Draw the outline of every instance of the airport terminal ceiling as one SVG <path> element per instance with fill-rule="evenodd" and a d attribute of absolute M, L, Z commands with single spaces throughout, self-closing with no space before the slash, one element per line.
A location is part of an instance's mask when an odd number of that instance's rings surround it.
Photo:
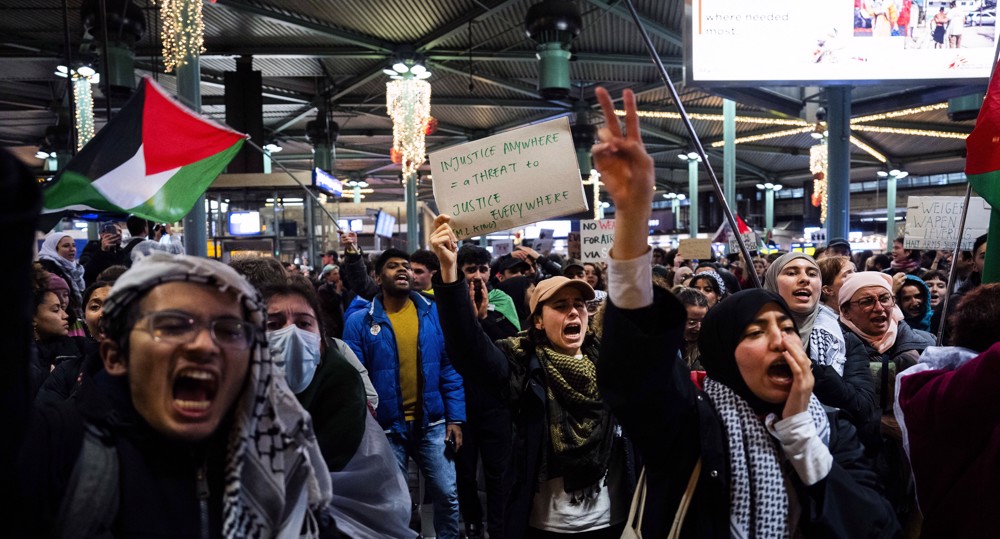
<path fill-rule="evenodd" d="M 203 3 L 205 47 L 200 66 L 203 115 L 225 122 L 224 79 L 241 57 L 263 76 L 263 142 L 276 142 L 283 148 L 274 158 L 293 170 L 310 170 L 313 161 L 307 126 L 323 108 L 339 129 L 335 144 L 334 174 L 343 179 L 366 179 L 371 190 L 365 200 L 401 200 L 400 167 L 391 160 L 392 124 L 386 113 L 386 69 L 402 58 L 419 60 L 431 72 L 431 113 L 438 125 L 427 137 L 428 152 L 534 122 L 566 116 L 573 122 L 601 123 L 592 89 L 602 84 L 616 95 L 627 86 L 637 91 L 641 109 L 655 114 L 643 119 L 645 141 L 656 161 L 658 185 L 664 192 L 687 189 L 687 167 L 677 156 L 691 150 L 690 141 L 624 2 L 603 0 L 550 1 L 527 17 L 539 0 L 289 0 L 218 0 Z M 816 112 L 826 104 L 823 85 L 725 85 L 708 87 L 685 84 L 685 2 L 658 0 L 632 0 L 673 81 L 720 178 L 722 166 L 722 109 L 724 98 L 736 101 L 737 182 L 745 186 L 772 180 L 794 187 L 810 179 L 810 147 L 816 144 Z M 0 143 L 40 170 L 42 162 L 34 157 L 51 127 L 67 120 L 67 80 L 54 74 L 70 52 L 74 64 L 89 63 L 101 69 L 100 38 L 92 20 L 100 2 L 89 0 L 3 0 L 0 16 Z M 979 79 L 854 84 L 851 91 L 853 134 L 860 143 L 852 145 L 851 180 L 872 180 L 880 169 L 901 168 L 914 176 L 958 172 L 964 168 L 965 137 L 974 127 L 974 119 L 951 119 L 947 100 L 984 93 L 986 73 Z M 134 54 L 134 77 L 150 75 L 171 92 L 176 90 L 176 76 L 164 72 L 159 5 L 147 0 L 106 0 L 108 12 L 128 13 L 126 27 L 138 38 L 127 46 Z M 571 54 L 566 82 L 540 97 L 538 80 L 551 81 L 553 76 L 541 68 L 536 52 L 545 41 L 561 41 Z M 994 47 L 995 5 L 983 3 L 969 16 L 965 47 Z M 546 33 L 544 18 L 569 3 L 579 15 L 576 37 Z M 917 20 L 892 37 L 907 48 L 931 47 L 921 3 L 914 12 Z M 93 85 L 96 128 L 100 129 L 108 116 L 103 84 Z M 876 32 L 862 12 L 854 21 L 854 38 Z M 419 198 L 432 198 L 427 164 L 420 168 Z M 123 102 L 118 91 L 110 103 L 112 114 Z M 721 53 L 712 62 L 727 63 L 731 57 Z"/>

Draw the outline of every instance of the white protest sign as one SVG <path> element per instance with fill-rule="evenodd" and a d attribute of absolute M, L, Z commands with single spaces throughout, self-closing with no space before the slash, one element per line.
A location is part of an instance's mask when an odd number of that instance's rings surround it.
<path fill-rule="evenodd" d="M 496 240 L 491 243 L 492 249 L 492 256 L 497 257 L 511 254 L 513 250 L 513 240 L 509 239 L 505 240 Z"/>
<path fill-rule="evenodd" d="M 613 245 L 615 230 L 615 219 L 603 219 L 599 220 L 580 220 L 581 246 L 581 262 L 594 262 L 607 261 L 609 257 L 608 252 Z"/>
<path fill-rule="evenodd" d="M 568 118 L 562 118 L 517 129 L 429 154 L 433 175 L 433 192 L 439 211 L 452 215 L 454 232 L 461 239 L 512 228 L 551 218 L 588 210 Z"/>
<path fill-rule="evenodd" d="M 953 249 L 958 239 L 958 231 L 961 219 L 964 196 L 944 196 L 922 197 L 912 196 L 908 198 L 904 239 L 904 249 L 930 250 Z M 989 227 L 990 215 L 990 207 L 982 197 L 971 197 L 968 214 L 961 243 L 961 250 L 971 250 L 976 238 L 986 233 Z"/>
<path fill-rule="evenodd" d="M 742 234 L 744 243 L 749 251 L 756 252 L 758 248 L 756 236 L 753 231 L 747 231 Z M 741 252 L 740 249 L 739 244 L 735 236 L 730 235 L 729 244 L 730 252 L 735 253 Z"/>
<path fill-rule="evenodd" d="M 539 236 L 533 243 L 533 249 L 542 254 L 546 255 L 550 254 L 554 246 L 554 229 L 541 229 Z"/>

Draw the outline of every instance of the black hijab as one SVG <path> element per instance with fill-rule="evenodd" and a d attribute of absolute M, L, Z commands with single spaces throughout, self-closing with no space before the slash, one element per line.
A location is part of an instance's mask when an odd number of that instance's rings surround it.
<path fill-rule="evenodd" d="M 709 377 L 727 386 L 747 402 L 757 413 L 780 412 L 783 406 L 768 403 L 756 397 L 746 384 L 739 371 L 735 358 L 735 351 L 742 338 L 745 328 L 755 319 L 758 312 L 769 303 L 774 303 L 785 312 L 794 323 L 792 314 L 784 300 L 776 293 L 762 289 L 748 289 L 729 296 L 724 302 L 719 302 L 710 310 L 702 321 L 699 341 L 700 359 Z"/>

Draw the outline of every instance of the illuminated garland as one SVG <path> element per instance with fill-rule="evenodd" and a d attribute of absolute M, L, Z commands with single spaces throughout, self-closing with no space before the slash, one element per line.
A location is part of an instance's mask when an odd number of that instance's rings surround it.
<path fill-rule="evenodd" d="M 747 143 L 789 136 L 797 134 L 810 132 L 814 129 L 812 125 L 801 127 L 798 128 L 742 137 L 737 138 L 733 141 L 738 144 L 741 143 Z M 711 144 L 711 147 L 716 148 L 724 146 L 725 142 L 723 141 L 716 141 Z"/>
<path fill-rule="evenodd" d="M 170 72 L 187 64 L 189 57 L 200 55 L 204 50 L 204 26 L 201 0 L 161 0 L 161 14 L 162 22 L 161 37 L 164 61 L 165 71 Z"/>
<path fill-rule="evenodd" d="M 867 153 L 878 160 L 883 163 L 887 163 L 888 161 L 887 157 L 859 139 L 853 136 L 851 136 L 849 140 L 853 144 Z"/>
<path fill-rule="evenodd" d="M 94 137 L 95 133 L 93 96 L 91 87 L 92 77 L 86 77 L 72 70 L 71 78 L 75 104 L 75 124 L 77 132 L 77 151 L 83 148 L 86 143 Z"/>
<path fill-rule="evenodd" d="M 414 174 L 425 159 L 425 135 L 430 116 L 431 85 L 425 80 L 411 78 L 387 81 L 387 112 L 393 122 L 393 150 L 399 155 L 404 177 Z"/>
<path fill-rule="evenodd" d="M 947 138 L 964 140 L 968 137 L 968 133 L 940 131 L 925 130 L 864 125 L 853 125 L 852 129 L 857 131 L 866 132 L 917 136 L 941 138 Z"/>
<path fill-rule="evenodd" d="M 815 207 L 818 199 L 821 209 L 821 223 L 825 223 L 827 219 L 828 206 L 827 185 L 828 155 L 827 145 L 825 142 L 810 147 L 810 172 L 814 175 L 814 180 L 812 200 Z"/>

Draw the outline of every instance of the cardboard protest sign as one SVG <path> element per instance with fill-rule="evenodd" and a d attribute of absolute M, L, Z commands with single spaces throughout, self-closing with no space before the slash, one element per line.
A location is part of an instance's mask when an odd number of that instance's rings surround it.
<path fill-rule="evenodd" d="M 918 197 L 908 197 L 904 237 L 904 249 L 930 250 L 953 249 L 958 239 L 958 231 L 963 210 L 964 196 L 946 196 Z M 961 244 L 961 250 L 971 250 L 976 238 L 986 233 L 989 227 L 990 215 L 990 207 L 982 197 L 970 197 L 970 204 Z"/>
<path fill-rule="evenodd" d="M 587 206 L 568 119 L 564 118 L 524 127 L 429 154 L 433 176 L 433 192 L 439 211 L 452 215 L 454 231 L 461 240 L 586 210 Z"/>
<path fill-rule="evenodd" d="M 513 240 L 509 239 L 505 240 L 498 240 L 491 242 L 492 249 L 492 256 L 497 257 L 511 254 L 513 250 Z"/>
<path fill-rule="evenodd" d="M 687 238 L 679 240 L 678 250 L 677 254 L 681 256 L 686 260 L 708 260 L 712 258 L 711 238 Z"/>
<path fill-rule="evenodd" d="M 581 262 L 594 262 L 607 261 L 609 257 L 608 252 L 613 245 L 615 228 L 615 219 L 603 219 L 599 220 L 580 220 Z"/>
<path fill-rule="evenodd" d="M 581 235 L 579 231 L 572 231 L 568 233 L 567 240 L 567 253 L 569 258 L 577 260 L 581 259 L 581 244 L 580 237 Z"/>

